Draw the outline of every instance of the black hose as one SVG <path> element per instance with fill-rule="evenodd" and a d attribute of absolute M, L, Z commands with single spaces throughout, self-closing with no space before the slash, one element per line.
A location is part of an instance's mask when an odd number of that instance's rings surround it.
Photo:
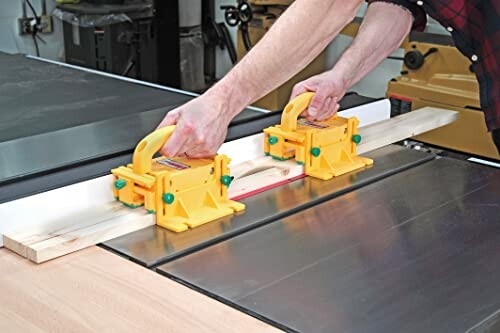
<path fill-rule="evenodd" d="M 220 26 L 220 33 L 221 33 L 224 44 L 226 45 L 229 56 L 233 65 L 237 63 L 237 53 L 233 42 L 230 35 L 229 31 L 227 27 L 224 23 L 218 24 L 219 28 Z"/>
<path fill-rule="evenodd" d="M 240 28 L 242 35 L 243 41 L 246 51 L 248 51 L 252 48 L 252 44 L 249 35 L 248 28 L 247 24 L 241 24 Z"/>

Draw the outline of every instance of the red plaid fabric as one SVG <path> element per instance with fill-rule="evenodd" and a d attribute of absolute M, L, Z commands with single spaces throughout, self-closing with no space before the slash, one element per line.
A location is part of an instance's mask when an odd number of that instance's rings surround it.
<path fill-rule="evenodd" d="M 402 6 L 411 12 L 415 18 L 413 29 L 418 30 L 424 30 L 426 23 L 426 14 L 432 17 L 445 27 L 451 32 L 456 47 L 471 60 L 473 69 L 479 82 L 481 106 L 484 112 L 487 126 L 490 131 L 500 128 L 500 0 L 376 0 L 367 0 L 368 3 L 382 1 Z"/>

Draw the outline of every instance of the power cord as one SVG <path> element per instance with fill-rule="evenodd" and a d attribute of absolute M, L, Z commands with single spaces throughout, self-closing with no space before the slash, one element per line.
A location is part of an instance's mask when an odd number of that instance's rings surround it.
<path fill-rule="evenodd" d="M 30 1 L 31 0 L 23 0 L 27 3 L 31 10 L 34 16 L 35 20 L 34 24 L 32 24 L 32 37 L 36 52 L 36 57 L 40 57 L 39 45 L 38 44 L 37 38 L 39 38 L 38 34 L 37 36 L 38 30 L 39 25 L 40 27 L 40 18 L 37 14 L 36 11 Z"/>

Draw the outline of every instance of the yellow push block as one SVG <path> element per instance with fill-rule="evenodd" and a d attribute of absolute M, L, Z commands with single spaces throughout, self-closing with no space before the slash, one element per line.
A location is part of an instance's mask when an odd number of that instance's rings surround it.
<path fill-rule="evenodd" d="M 293 158 L 299 163 L 305 165 L 305 174 L 318 178 L 326 180 L 352 171 L 373 164 L 373 160 L 356 155 L 356 145 L 360 143 L 361 137 L 358 132 L 359 121 L 356 117 L 344 118 L 336 115 L 327 120 L 318 122 L 310 122 L 304 119 L 298 119 L 299 115 L 308 108 L 315 93 L 310 92 L 299 95 L 286 106 L 283 112 L 280 125 L 273 126 L 264 130 L 265 136 L 264 149 L 265 153 L 279 160 L 285 160 Z"/>
<path fill-rule="evenodd" d="M 146 137 L 138 144 L 134 152 L 132 164 L 114 169 L 110 171 L 115 175 L 114 190 L 115 197 L 127 206 L 134 208 L 144 205 L 150 213 L 156 213 L 157 224 L 170 230 L 177 232 L 184 231 L 245 209 L 245 205 L 228 199 L 227 189 L 231 182 L 230 172 L 228 166 L 230 159 L 224 155 L 218 155 L 213 158 L 207 159 L 170 158 L 161 157 L 153 159 L 153 155 L 165 144 L 173 131 L 174 125 L 157 130 Z"/>

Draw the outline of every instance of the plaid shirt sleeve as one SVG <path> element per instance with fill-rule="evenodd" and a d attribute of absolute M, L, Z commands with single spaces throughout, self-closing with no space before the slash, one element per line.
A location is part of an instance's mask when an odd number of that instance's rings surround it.
<path fill-rule="evenodd" d="M 419 1 L 413 0 L 367 0 L 369 4 L 379 1 L 401 6 L 410 11 L 414 18 L 413 28 L 419 30 L 425 28 L 427 14 L 435 19 L 450 31 L 456 47 L 467 57 L 471 60 L 472 68 L 478 80 L 480 91 L 480 101 L 481 107 L 484 112 L 486 124 L 489 130 L 500 129 L 500 0 L 423 0 Z"/>
<path fill-rule="evenodd" d="M 406 0 L 365 0 L 369 4 L 376 2 L 383 2 L 393 4 L 401 7 L 409 11 L 414 16 L 414 21 L 412 29 L 418 31 L 422 31 L 425 29 L 427 22 L 427 16 L 425 12 L 422 7 L 416 5 L 416 4 Z"/>

